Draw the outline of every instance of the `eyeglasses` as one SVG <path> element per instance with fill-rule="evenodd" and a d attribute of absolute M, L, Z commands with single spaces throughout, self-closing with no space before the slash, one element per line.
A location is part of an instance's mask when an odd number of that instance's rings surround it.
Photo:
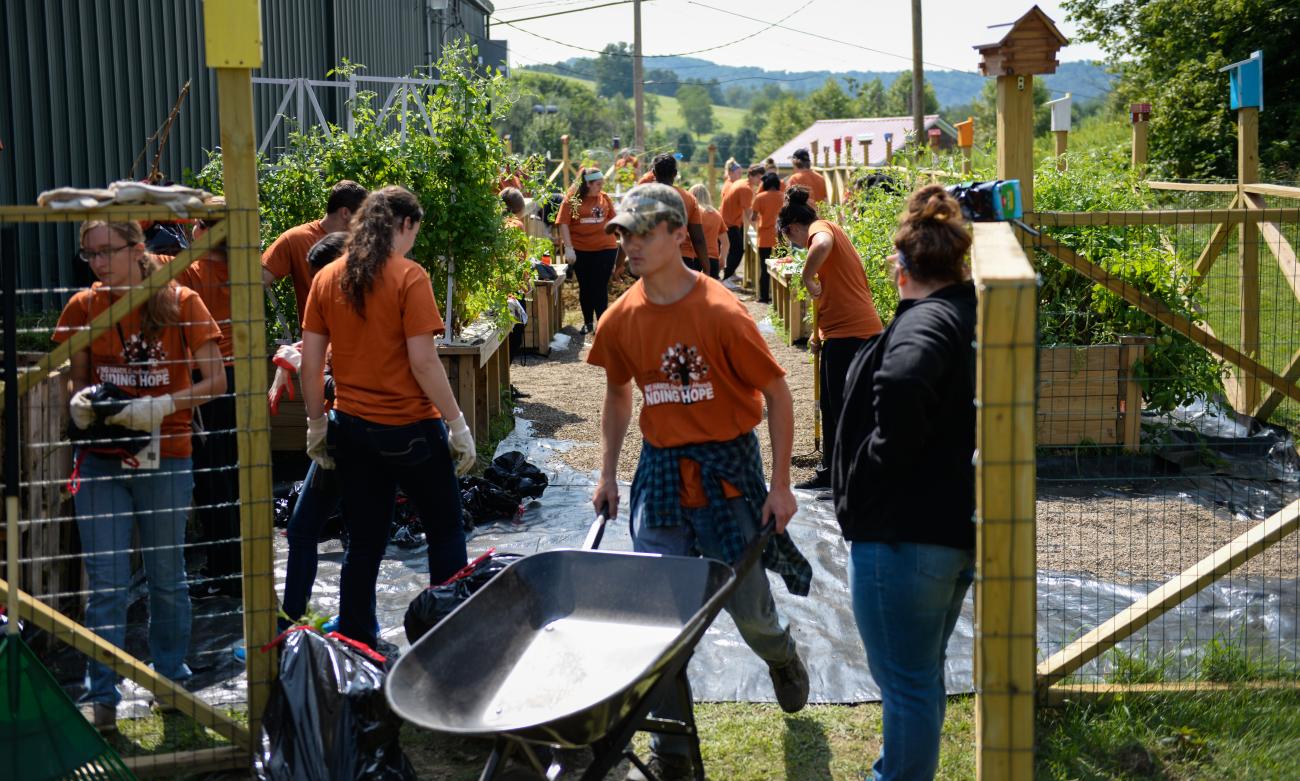
<path fill-rule="evenodd" d="M 114 254 L 133 245 L 128 244 L 115 247 L 110 247 L 99 250 L 93 251 L 82 249 L 78 252 L 78 257 L 84 262 L 89 263 L 100 257 L 109 258 Z"/>

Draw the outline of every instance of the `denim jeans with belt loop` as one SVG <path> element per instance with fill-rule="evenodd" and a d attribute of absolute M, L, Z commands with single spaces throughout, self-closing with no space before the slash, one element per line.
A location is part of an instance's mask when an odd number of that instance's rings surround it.
<path fill-rule="evenodd" d="M 789 629 L 778 614 L 766 573 L 759 561 L 740 580 L 725 606 L 746 644 L 769 665 L 782 666 L 795 658 L 797 650 Z M 722 560 L 716 538 L 705 519 L 706 508 L 685 509 L 688 522 L 678 526 L 656 527 L 646 526 L 644 508 L 633 508 L 633 518 L 636 535 L 633 546 L 636 552 L 681 556 L 697 555 Z M 732 521 L 743 529 L 747 540 L 752 540 L 759 532 L 757 512 L 744 497 L 729 499 L 728 504 Z M 690 756 L 688 738 L 654 733 L 651 737 L 652 752 L 661 755 Z M 664 719 L 684 720 L 688 705 L 677 698 L 677 689 L 670 689 L 650 713 Z"/>
<path fill-rule="evenodd" d="M 133 470 L 124 467 L 119 457 L 86 454 L 80 465 L 81 484 L 74 500 L 89 589 L 85 616 L 86 626 L 119 648 L 124 647 L 131 580 L 132 529 L 137 526 L 149 597 L 148 645 L 155 671 L 173 681 L 183 681 L 192 675 L 184 661 L 190 644 L 192 613 L 185 567 L 185 532 L 193 495 L 192 461 L 188 458 L 163 458 L 156 470 Z M 85 701 L 115 706 L 121 701 L 116 672 L 106 665 L 92 660 L 87 666 Z"/>

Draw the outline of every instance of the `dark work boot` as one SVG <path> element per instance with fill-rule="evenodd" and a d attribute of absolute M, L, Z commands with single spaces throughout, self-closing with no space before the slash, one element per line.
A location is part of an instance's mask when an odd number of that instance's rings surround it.
<path fill-rule="evenodd" d="M 793 488 L 805 490 L 822 490 L 831 488 L 831 480 L 829 471 L 824 469 L 818 468 L 812 478 L 795 484 Z"/>
<path fill-rule="evenodd" d="M 795 713 L 801 710 L 807 703 L 810 685 L 807 671 L 801 659 L 796 653 L 795 658 L 783 665 L 769 665 L 769 672 L 777 700 L 783 711 L 787 713 Z"/>
<path fill-rule="evenodd" d="M 694 777 L 692 763 L 688 756 L 662 755 L 652 753 L 646 764 L 653 776 L 647 776 L 635 765 L 631 765 L 626 776 L 626 781 L 691 781 Z"/>

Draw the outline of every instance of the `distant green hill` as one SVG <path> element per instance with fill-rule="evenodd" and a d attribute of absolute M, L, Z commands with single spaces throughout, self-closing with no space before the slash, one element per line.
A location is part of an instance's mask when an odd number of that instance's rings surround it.
<path fill-rule="evenodd" d="M 647 123 L 651 129 L 686 129 L 686 124 L 681 114 L 677 99 L 669 96 L 655 95 L 654 99 L 658 101 L 658 108 L 654 123 Z M 733 134 L 740 129 L 746 110 L 739 108 L 714 104 L 713 109 L 716 126 L 710 135 L 718 133 L 728 133 Z M 552 75 L 588 87 L 594 91 L 596 86 L 595 82 L 567 74 L 545 71 Z M 528 68 L 527 70 L 543 70 L 540 68 Z"/>

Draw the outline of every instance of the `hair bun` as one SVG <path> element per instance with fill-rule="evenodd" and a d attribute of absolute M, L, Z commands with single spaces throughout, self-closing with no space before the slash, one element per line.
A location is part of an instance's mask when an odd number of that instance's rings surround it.
<path fill-rule="evenodd" d="M 929 185 L 915 192 L 908 202 L 908 207 L 903 217 L 903 222 L 914 224 L 953 221 L 959 224 L 961 216 L 960 205 L 941 185 Z"/>
<path fill-rule="evenodd" d="M 792 185 L 787 188 L 785 195 L 785 201 L 790 204 L 801 205 L 805 204 L 809 201 L 810 192 L 807 188 L 801 185 Z"/>

